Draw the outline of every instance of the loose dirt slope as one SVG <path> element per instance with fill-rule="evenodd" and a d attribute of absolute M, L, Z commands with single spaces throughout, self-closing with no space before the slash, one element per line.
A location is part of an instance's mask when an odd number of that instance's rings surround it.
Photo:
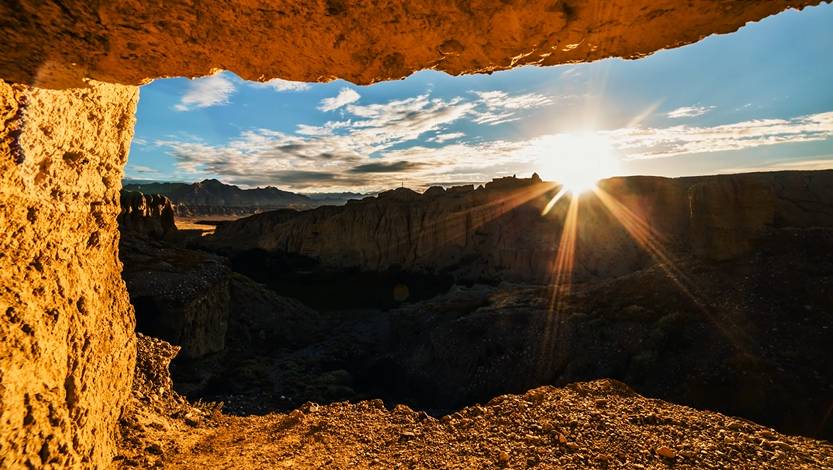
<path fill-rule="evenodd" d="M 504 395 L 438 419 L 400 405 L 389 411 L 379 400 L 321 406 L 309 403 L 288 414 L 240 417 L 225 416 L 207 407 L 192 407 L 171 391 L 164 365 L 176 350 L 163 342 L 140 336 L 137 377 L 130 409 L 123 422 L 120 454 L 114 466 L 118 468 L 155 467 L 198 469 L 211 468 L 575 468 L 833 468 L 833 446 L 822 441 L 782 435 L 754 423 L 639 396 L 622 383 L 607 380 L 579 383 L 563 388 L 541 387 L 520 395 Z"/>

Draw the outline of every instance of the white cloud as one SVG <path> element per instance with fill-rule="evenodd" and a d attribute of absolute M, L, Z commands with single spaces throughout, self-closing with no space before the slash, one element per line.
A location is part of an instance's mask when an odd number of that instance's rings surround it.
<path fill-rule="evenodd" d="M 496 125 L 516 121 L 521 118 L 514 115 L 516 114 L 512 112 L 507 112 L 497 113 L 488 111 L 486 112 L 478 112 L 473 120 L 474 123 L 481 124 Z"/>
<path fill-rule="evenodd" d="M 695 117 L 703 115 L 715 108 L 714 106 L 708 106 L 706 107 L 698 106 L 688 107 L 681 107 L 673 110 L 667 113 L 666 116 L 673 119 L 686 118 L 691 117 Z"/>
<path fill-rule="evenodd" d="M 505 92 L 501 91 L 487 91 L 483 92 L 474 92 L 485 105 L 490 109 L 532 109 L 553 103 L 551 98 L 537 93 L 532 93 L 517 95 L 509 95 Z"/>
<path fill-rule="evenodd" d="M 195 79 L 190 82 L 188 89 L 174 109 L 178 111 L 188 111 L 193 109 L 228 104 L 230 95 L 234 93 L 236 89 L 233 83 L 222 75 L 219 74 L 207 77 Z"/>
<path fill-rule="evenodd" d="M 532 109 L 544 106 L 552 103 L 552 99 L 546 96 L 540 94 L 534 93 L 515 95 L 510 95 L 502 91 L 494 90 L 496 91 L 480 91 L 472 92 L 479 97 L 477 103 L 487 109 L 484 111 L 476 111 L 473 122 L 480 124 L 497 125 L 514 121 L 519 120 L 518 111 Z"/>
<path fill-rule="evenodd" d="M 765 165 L 746 167 L 726 168 L 719 171 L 719 173 L 734 173 L 757 172 L 785 171 L 792 170 L 822 170 L 833 169 L 833 155 L 827 155 L 825 159 L 817 159 L 782 162 L 775 162 Z"/>
<path fill-rule="evenodd" d="M 154 168 L 148 166 L 128 164 L 125 171 L 128 178 L 155 178 L 161 176 L 161 172 Z"/>
<path fill-rule="evenodd" d="M 676 126 L 665 128 L 625 128 L 604 132 L 611 140 L 615 148 L 627 159 L 646 159 L 670 157 L 688 154 L 741 150 L 761 146 L 780 144 L 819 141 L 833 138 L 833 111 L 787 119 L 761 119 L 708 127 L 684 126 Z"/>
<path fill-rule="evenodd" d="M 322 99 L 318 108 L 319 110 L 327 112 L 334 110 L 354 102 L 358 101 L 360 97 L 359 93 L 352 89 L 344 86 L 340 91 L 338 95 L 334 97 L 326 98 Z"/>
<path fill-rule="evenodd" d="M 455 132 L 451 133 L 447 133 L 439 134 L 427 140 L 434 142 L 443 143 L 451 140 L 455 140 L 465 136 L 465 133 L 459 132 Z"/>
<path fill-rule="evenodd" d="M 256 87 L 269 87 L 279 92 L 296 91 L 303 91 L 311 88 L 310 84 L 303 82 L 290 81 L 277 78 L 262 82 L 253 82 L 252 85 Z"/>

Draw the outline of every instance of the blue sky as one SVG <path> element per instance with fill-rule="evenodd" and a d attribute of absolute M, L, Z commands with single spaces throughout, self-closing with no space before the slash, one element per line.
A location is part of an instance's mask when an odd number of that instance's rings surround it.
<path fill-rule="evenodd" d="M 638 174 L 673 176 L 766 170 L 833 168 L 833 5 L 822 5 L 799 12 L 792 10 L 748 25 L 735 34 L 709 37 L 696 44 L 660 52 L 634 62 L 618 59 L 546 68 L 527 67 L 486 75 L 453 76 L 427 70 L 401 80 L 360 87 L 341 80 L 323 84 L 305 84 L 276 80 L 266 83 L 246 82 L 228 71 L 194 80 L 179 78 L 157 80 L 141 88 L 135 135 L 125 177 L 169 181 L 194 181 L 210 177 L 246 187 L 272 185 L 297 191 L 375 191 L 404 184 L 418 189 L 434 183 L 482 182 L 500 176 L 537 172 L 556 181 L 576 173 L 603 176 Z"/>

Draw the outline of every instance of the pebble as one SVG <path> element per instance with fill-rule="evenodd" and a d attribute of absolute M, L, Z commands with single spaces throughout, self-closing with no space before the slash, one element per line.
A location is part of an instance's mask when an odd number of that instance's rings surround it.
<path fill-rule="evenodd" d="M 656 449 L 657 454 L 664 458 L 673 459 L 676 457 L 676 452 L 672 449 L 666 446 L 662 446 Z"/>

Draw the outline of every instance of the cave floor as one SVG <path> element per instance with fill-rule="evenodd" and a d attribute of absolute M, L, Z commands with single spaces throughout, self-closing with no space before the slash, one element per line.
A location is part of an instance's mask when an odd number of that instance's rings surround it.
<path fill-rule="evenodd" d="M 197 411 L 186 413 L 160 414 L 144 409 L 133 409 L 133 433 L 123 440 L 115 468 L 150 467 L 194 469 L 223 468 L 591 468 L 833 468 L 833 444 L 802 437 L 787 436 L 751 422 L 639 396 L 618 381 L 600 380 L 561 388 L 541 387 L 520 395 L 503 395 L 484 405 L 475 405 L 438 419 L 400 405 L 388 410 L 380 400 L 322 405 L 309 403 L 289 413 L 240 417 Z"/>

